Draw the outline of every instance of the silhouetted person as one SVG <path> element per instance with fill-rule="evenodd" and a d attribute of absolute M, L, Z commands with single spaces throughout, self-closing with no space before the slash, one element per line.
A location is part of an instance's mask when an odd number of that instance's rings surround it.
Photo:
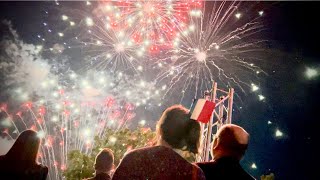
<path fill-rule="evenodd" d="M 96 157 L 95 162 L 94 169 L 95 167 L 95 176 L 91 178 L 87 179 L 90 180 L 111 180 L 111 170 L 113 169 L 114 165 L 114 157 L 113 153 L 110 149 L 106 148 L 102 150 L 101 150 Z"/>
<path fill-rule="evenodd" d="M 48 168 L 37 163 L 37 156 L 40 144 L 40 139 L 35 131 L 30 130 L 26 130 L 21 133 L 11 148 L 6 155 L 0 157 L 0 179 L 25 180 L 45 180 L 47 176 L 48 172 Z"/>
<path fill-rule="evenodd" d="M 250 180 L 255 179 L 245 171 L 241 166 L 239 162 L 244 155 L 247 148 L 249 139 L 249 135 L 244 129 L 239 126 L 231 124 L 229 124 L 221 127 L 216 134 L 213 142 L 212 149 L 213 160 L 210 162 L 196 163 L 202 169 L 205 174 L 207 180 Z"/>
<path fill-rule="evenodd" d="M 135 180 L 140 179 L 147 180 L 186 180 L 205 179 L 204 175 L 200 168 L 188 162 L 179 154 L 183 151 L 188 151 L 194 153 L 198 153 L 198 149 L 200 138 L 200 125 L 197 121 L 191 120 L 187 109 L 180 105 L 175 105 L 165 110 L 157 124 L 157 145 L 155 146 L 142 148 L 134 150 L 125 155 L 115 172 L 113 176 L 113 180 Z"/>

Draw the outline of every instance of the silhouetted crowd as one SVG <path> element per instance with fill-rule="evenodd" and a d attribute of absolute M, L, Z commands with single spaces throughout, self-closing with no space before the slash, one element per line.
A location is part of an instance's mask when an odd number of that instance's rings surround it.
<path fill-rule="evenodd" d="M 163 180 L 202 180 L 206 179 L 219 180 L 250 180 L 254 178 L 245 171 L 239 163 L 245 153 L 248 146 L 249 138 L 249 134 L 242 128 L 236 125 L 231 124 L 223 125 L 214 136 L 211 150 L 212 160 L 208 162 L 194 163 L 190 163 L 182 157 L 182 153 L 186 151 L 197 154 L 200 145 L 201 129 L 199 122 L 190 119 L 190 115 L 188 109 L 180 105 L 174 105 L 165 110 L 157 123 L 156 132 L 156 137 L 157 141 L 154 146 L 135 149 L 124 155 L 118 167 L 114 167 L 114 158 L 112 150 L 106 148 L 100 151 L 96 157 L 94 167 L 96 175 L 88 180 Z M 29 130 L 22 132 L 6 155 L 0 156 L 0 179 L 24 180 L 41 180 L 46 179 L 48 172 L 48 168 L 37 163 L 37 155 L 40 144 L 40 139 L 35 131 Z"/>

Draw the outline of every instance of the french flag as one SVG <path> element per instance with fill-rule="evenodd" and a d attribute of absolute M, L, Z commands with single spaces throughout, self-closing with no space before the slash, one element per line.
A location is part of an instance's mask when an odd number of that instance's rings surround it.
<path fill-rule="evenodd" d="M 204 99 L 195 99 L 192 105 L 190 110 L 191 116 L 190 120 L 191 119 L 199 121 L 203 123 L 208 123 L 215 107 L 215 103 L 210 101 L 208 101 Z"/>

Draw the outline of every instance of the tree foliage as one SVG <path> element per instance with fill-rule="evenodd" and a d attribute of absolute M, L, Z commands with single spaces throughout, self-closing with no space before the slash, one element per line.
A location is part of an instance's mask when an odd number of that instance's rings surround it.
<path fill-rule="evenodd" d="M 125 129 L 119 130 L 119 131 L 111 129 L 106 130 L 106 134 L 103 138 L 95 137 L 93 150 L 90 153 L 86 154 L 77 150 L 71 151 L 68 155 L 68 164 L 67 168 L 64 172 L 65 178 L 70 179 L 82 179 L 87 178 L 92 176 L 94 172 L 94 163 L 95 157 L 101 149 L 105 148 L 109 148 L 113 151 L 115 160 L 115 166 L 117 166 L 122 158 L 126 152 L 132 149 L 148 146 L 151 146 L 155 141 L 155 134 L 152 130 L 148 128 L 144 128 L 140 127 L 135 130 Z"/>

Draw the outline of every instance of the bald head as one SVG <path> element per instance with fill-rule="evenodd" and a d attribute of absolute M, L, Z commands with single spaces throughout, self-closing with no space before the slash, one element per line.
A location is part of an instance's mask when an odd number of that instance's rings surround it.
<path fill-rule="evenodd" d="M 213 147 L 212 148 L 212 152 L 214 156 L 231 156 L 236 158 L 241 159 L 245 152 L 247 148 L 249 140 L 249 135 L 242 127 L 232 124 L 228 124 L 223 126 L 217 131 L 216 138 L 214 141 Z"/>

